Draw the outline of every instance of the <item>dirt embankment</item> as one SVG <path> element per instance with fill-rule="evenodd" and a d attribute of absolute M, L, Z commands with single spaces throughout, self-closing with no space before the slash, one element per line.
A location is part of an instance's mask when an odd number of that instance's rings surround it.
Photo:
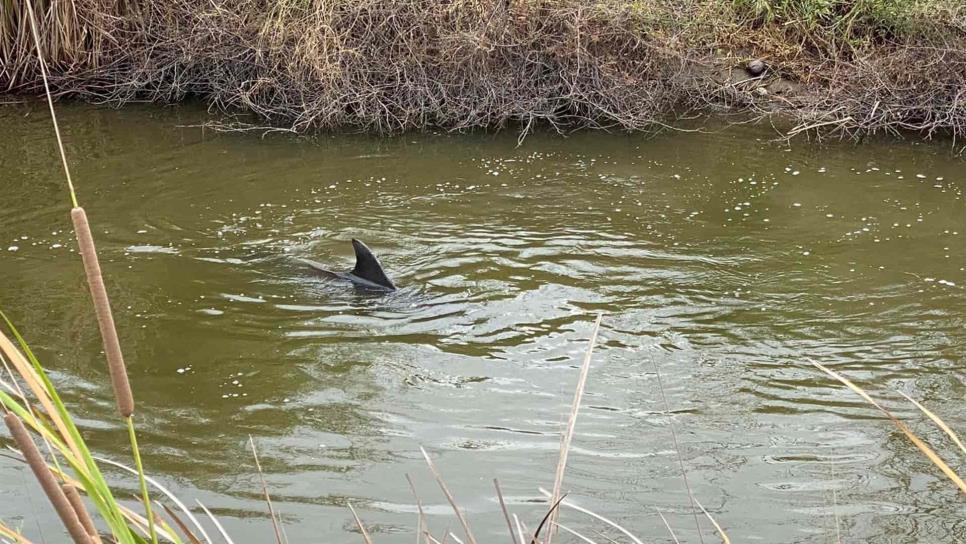
<path fill-rule="evenodd" d="M 85 0 L 66 2 L 32 0 L 41 21 L 42 46 L 50 59 L 53 86 L 57 94 L 118 104 L 134 101 L 174 102 L 189 96 L 201 97 L 228 112 L 250 112 L 249 121 L 300 131 L 351 128 L 386 133 L 431 127 L 450 129 L 551 126 L 559 129 L 596 128 L 647 130 L 673 123 L 678 117 L 722 111 L 761 115 L 781 114 L 794 120 L 788 133 L 860 134 L 903 130 L 966 136 L 966 8 L 960 0 L 405 0 L 176 0 L 172 2 Z M 33 96 L 42 90 L 23 0 L 0 2 L 0 92 Z"/>

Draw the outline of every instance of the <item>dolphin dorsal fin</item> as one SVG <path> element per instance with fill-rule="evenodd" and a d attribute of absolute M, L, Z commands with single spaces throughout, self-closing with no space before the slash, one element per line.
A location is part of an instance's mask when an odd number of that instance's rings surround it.
<path fill-rule="evenodd" d="M 395 290 L 396 286 L 394 284 L 385 273 L 378 259 L 364 243 L 356 239 L 352 239 L 352 244 L 355 252 L 356 262 L 355 266 L 351 272 L 354 275 L 388 289 Z"/>

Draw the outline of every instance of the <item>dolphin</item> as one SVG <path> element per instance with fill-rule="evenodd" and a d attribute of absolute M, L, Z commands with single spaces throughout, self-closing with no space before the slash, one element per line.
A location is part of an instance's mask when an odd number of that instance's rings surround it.
<path fill-rule="evenodd" d="M 356 259 L 355 267 L 349 272 L 338 272 L 330 270 L 320 263 L 306 259 L 299 259 L 300 261 L 327 276 L 333 278 L 351 281 L 358 288 L 388 291 L 394 291 L 398 288 L 385 273 L 378 259 L 362 241 L 353 238 L 351 242 L 353 246 Z"/>

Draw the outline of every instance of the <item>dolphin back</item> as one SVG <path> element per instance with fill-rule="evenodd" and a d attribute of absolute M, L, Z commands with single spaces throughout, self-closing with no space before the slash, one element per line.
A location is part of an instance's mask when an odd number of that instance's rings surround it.
<path fill-rule="evenodd" d="M 326 268 L 323 264 L 309 259 L 297 258 L 296 260 L 302 263 L 327 276 L 335 278 L 342 278 L 346 274 L 332 271 Z"/>
<path fill-rule="evenodd" d="M 352 244 L 355 252 L 356 262 L 355 267 L 352 269 L 351 274 L 366 281 L 388 290 L 395 290 L 396 286 L 389 278 L 384 271 L 378 259 L 364 243 L 356 239 L 352 239 Z"/>

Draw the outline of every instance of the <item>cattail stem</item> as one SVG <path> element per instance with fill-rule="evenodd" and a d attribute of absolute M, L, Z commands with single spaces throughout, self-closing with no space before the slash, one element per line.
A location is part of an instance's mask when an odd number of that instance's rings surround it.
<path fill-rule="evenodd" d="M 101 540 L 92 519 L 87 510 L 76 487 L 69 484 L 63 484 L 62 489 L 79 520 L 82 525 L 94 544 L 101 544 Z"/>
<path fill-rule="evenodd" d="M 31 468 L 48 498 L 76 544 L 91 544 L 91 539 L 78 517 L 74 509 L 50 470 L 21 420 L 12 411 L 4 415 L 4 421 L 14 439 L 20 448 L 27 463 Z"/>
<path fill-rule="evenodd" d="M 78 206 L 71 209 L 71 216 L 95 310 L 106 356 L 118 410 L 122 417 L 130 418 L 134 411 L 134 400 L 124 362 L 110 305 L 89 224 L 84 209 Z"/>
<path fill-rule="evenodd" d="M 32 7 L 33 2 L 28 0 L 25 4 L 28 12 L 30 25 L 39 63 L 43 83 L 48 103 L 52 121 L 65 174 L 72 204 L 77 208 L 78 202 L 68 166 L 62 138 L 60 132 L 53 103 L 52 96 L 49 86 L 46 68 L 46 64 L 41 50 L 39 33 L 35 14 Z"/>
<path fill-rule="evenodd" d="M 145 507 L 151 541 L 154 544 L 158 544 L 157 534 L 147 484 L 136 437 L 133 416 L 129 416 L 126 418 L 129 437 L 136 468 L 138 474 L 143 503 Z"/>

